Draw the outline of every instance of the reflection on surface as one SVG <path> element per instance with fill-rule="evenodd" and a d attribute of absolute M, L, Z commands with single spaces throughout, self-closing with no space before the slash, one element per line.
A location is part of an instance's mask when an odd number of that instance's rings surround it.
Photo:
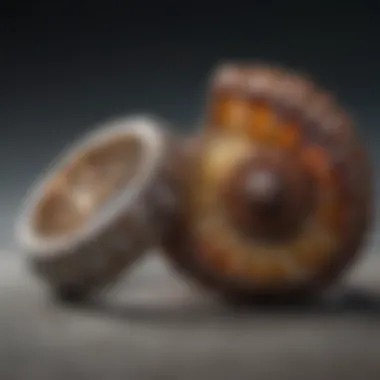
<path fill-rule="evenodd" d="M 65 304 L 75 313 L 83 313 L 108 319 L 113 319 L 141 324 L 153 325 L 168 324 L 174 326 L 216 323 L 222 323 L 232 329 L 237 328 L 240 323 L 246 324 L 277 323 L 288 321 L 307 323 L 313 321 L 326 322 L 332 318 L 344 319 L 348 318 L 373 318 L 376 322 L 380 316 L 380 288 L 378 292 L 354 287 L 342 287 L 339 290 L 312 298 L 294 299 L 277 299 L 259 298 L 247 300 L 238 300 L 234 303 L 206 296 L 198 293 L 185 292 L 180 287 L 177 294 L 169 294 L 173 291 L 162 289 L 162 296 L 153 289 L 150 290 L 151 298 L 144 301 L 145 296 L 129 297 L 118 299 L 111 297 L 91 299 L 87 304 Z"/>

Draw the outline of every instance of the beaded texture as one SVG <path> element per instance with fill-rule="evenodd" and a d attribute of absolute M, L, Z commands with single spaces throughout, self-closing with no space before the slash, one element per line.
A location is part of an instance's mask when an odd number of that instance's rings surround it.
<path fill-rule="evenodd" d="M 156 244 L 164 229 L 175 200 L 175 193 L 172 166 L 173 161 L 180 161 L 181 153 L 181 145 L 164 126 L 163 123 L 146 116 L 117 119 L 86 135 L 76 147 L 67 149 L 52 167 L 33 188 L 24 205 L 17 226 L 17 237 L 21 250 L 25 252 L 32 269 L 56 291 L 62 295 L 81 297 L 99 292 L 114 283 L 116 279 L 149 249 Z M 116 134 L 131 136 L 146 146 L 142 159 L 146 162 L 144 179 L 134 189 L 128 183 L 120 191 L 127 196 L 109 207 L 107 216 L 102 221 L 102 215 L 95 216 L 95 226 L 87 232 L 75 231 L 77 238 L 67 237 L 67 243 L 44 245 L 43 238 L 39 244 L 33 240 L 35 233 L 32 228 L 32 216 L 38 202 L 43 200 L 46 184 L 61 173 L 72 160 L 71 157 L 82 150 L 91 149 L 92 145 L 89 140 L 96 139 L 98 144 L 105 143 Z M 134 197 L 127 197 L 128 193 L 133 191 Z M 87 227 L 86 222 L 83 229 Z"/>

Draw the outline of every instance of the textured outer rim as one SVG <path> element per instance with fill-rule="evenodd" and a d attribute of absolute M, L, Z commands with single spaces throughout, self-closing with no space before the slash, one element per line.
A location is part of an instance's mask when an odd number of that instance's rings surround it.
<path fill-rule="evenodd" d="M 171 183 L 172 179 L 171 163 L 180 152 L 180 147 L 175 139 L 165 127 L 165 123 L 148 116 L 123 117 L 107 123 L 88 134 L 75 144 L 67 148 L 51 167 L 31 189 L 25 201 L 16 224 L 16 238 L 21 250 L 26 254 L 27 259 L 34 271 L 58 292 L 85 295 L 98 291 L 113 284 L 121 273 L 128 268 L 150 248 L 154 245 L 166 224 L 165 217 L 171 206 L 167 199 L 175 196 Z M 94 143 L 99 144 L 120 133 L 124 135 L 130 135 L 140 140 L 145 148 L 138 179 L 121 191 L 121 195 L 111 199 L 103 214 L 95 217 L 69 239 L 49 242 L 44 239 L 37 238 L 31 229 L 29 221 L 37 201 L 44 196 L 44 188 L 51 178 L 57 175 L 77 153 L 92 147 Z"/>
<path fill-rule="evenodd" d="M 328 154 L 343 152 L 343 158 L 337 156 L 333 166 L 349 207 L 347 230 L 338 250 L 331 260 L 322 267 L 315 276 L 293 284 L 281 284 L 281 287 L 260 287 L 250 286 L 228 279 L 200 262 L 196 236 L 188 218 L 179 215 L 175 228 L 170 235 L 166 236 L 163 246 L 166 253 L 177 270 L 206 287 L 230 296 L 252 296 L 269 295 L 282 296 L 308 294 L 322 289 L 334 282 L 349 264 L 353 263 L 365 241 L 366 234 L 372 222 L 372 172 L 368 158 L 359 139 L 354 133 L 351 122 L 346 115 L 329 94 L 318 88 L 310 81 L 281 69 L 262 66 L 254 67 L 256 81 L 252 80 L 249 87 L 245 87 L 244 75 L 239 85 L 235 86 L 237 78 L 242 73 L 232 65 L 221 69 L 214 77 L 211 85 L 210 108 L 205 118 L 207 122 L 203 136 L 199 136 L 199 141 L 188 158 L 189 183 L 186 188 L 191 188 L 196 181 L 199 159 L 205 146 L 215 133 L 226 132 L 225 125 L 218 124 L 212 114 L 212 106 L 217 97 L 232 94 L 238 94 L 247 99 L 254 95 L 269 100 L 275 106 L 283 105 L 285 110 L 290 109 L 294 112 L 303 112 L 305 122 L 310 122 L 311 132 L 319 132 L 318 128 L 327 128 L 330 124 L 334 133 L 324 147 Z M 189 215 L 188 202 L 189 193 L 184 185 L 183 191 L 182 206 L 185 214 Z M 283 77 L 288 80 L 289 87 L 277 85 Z M 235 130 L 226 131 L 235 134 Z M 223 80 L 219 79 L 222 72 Z"/>

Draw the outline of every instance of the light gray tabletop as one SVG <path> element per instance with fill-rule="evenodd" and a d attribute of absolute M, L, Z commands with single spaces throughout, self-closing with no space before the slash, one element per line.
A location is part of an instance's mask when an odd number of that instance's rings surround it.
<path fill-rule="evenodd" d="M 362 258 L 341 284 L 318 304 L 232 310 L 196 291 L 177 278 L 157 256 L 141 263 L 131 275 L 120 283 L 104 298 L 91 307 L 79 309 L 51 302 L 42 285 L 27 273 L 19 256 L 4 255 L 0 260 L 0 380 L 64 380 L 163 379 L 193 380 L 232 379 L 331 380 L 335 379 L 380 380 L 380 257 L 369 255 Z"/>

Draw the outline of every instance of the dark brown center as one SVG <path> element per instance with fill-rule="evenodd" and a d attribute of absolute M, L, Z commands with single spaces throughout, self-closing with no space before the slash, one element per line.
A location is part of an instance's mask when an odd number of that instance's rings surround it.
<path fill-rule="evenodd" d="M 281 154 L 267 153 L 251 159 L 238 166 L 231 177 L 225 190 L 225 202 L 228 214 L 236 228 L 245 234 L 255 239 L 275 242 L 289 239 L 299 232 L 306 218 L 313 208 L 315 199 L 313 182 L 305 169 L 300 166 L 296 159 L 290 156 L 285 156 Z"/>

